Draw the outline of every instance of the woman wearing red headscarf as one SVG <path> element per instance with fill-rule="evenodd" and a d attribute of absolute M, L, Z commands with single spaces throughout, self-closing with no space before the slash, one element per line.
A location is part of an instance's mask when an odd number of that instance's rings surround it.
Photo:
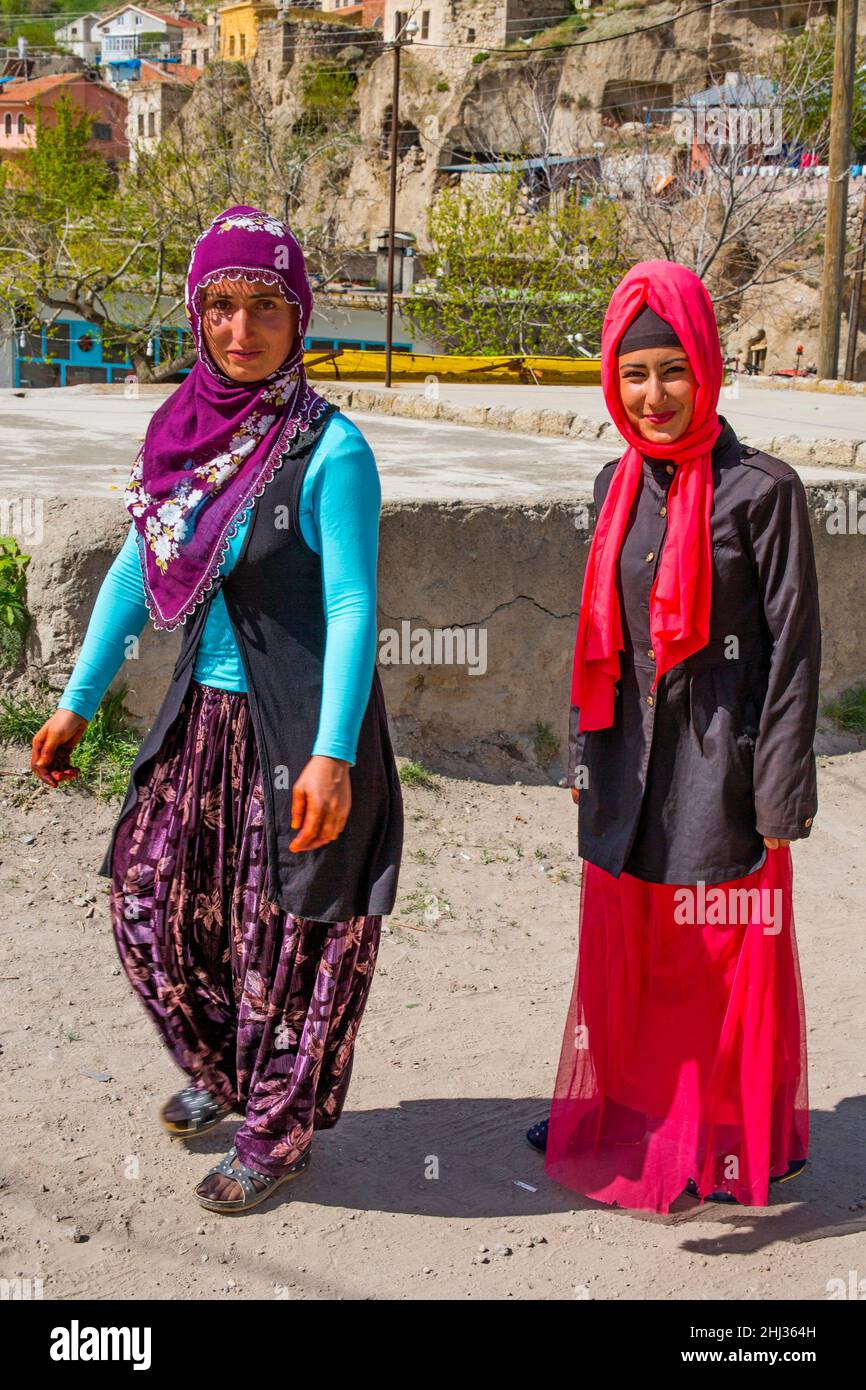
<path fill-rule="evenodd" d="M 656 261 L 633 266 L 612 295 L 602 333 L 602 385 L 607 407 L 628 447 L 595 480 L 597 522 L 585 573 L 573 671 L 569 780 L 579 811 L 579 853 L 584 861 L 578 962 L 549 1119 L 532 1127 L 526 1138 L 546 1154 L 546 1170 L 558 1183 L 605 1203 L 664 1212 L 684 1190 L 700 1198 L 763 1206 L 770 1184 L 802 1172 L 808 1148 L 805 1024 L 793 920 L 790 840 L 808 836 L 817 804 L 813 740 L 817 711 L 820 634 L 816 575 L 805 491 L 797 474 L 783 462 L 743 445 L 717 409 L 724 367 L 710 296 L 696 275 L 675 263 Z"/>

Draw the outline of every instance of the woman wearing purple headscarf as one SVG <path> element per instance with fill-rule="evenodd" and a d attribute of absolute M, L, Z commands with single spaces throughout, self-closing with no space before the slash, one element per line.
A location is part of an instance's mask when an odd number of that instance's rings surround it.
<path fill-rule="evenodd" d="M 185 301 L 199 357 L 188 376 L 152 417 L 125 494 L 131 529 L 99 592 L 79 658 L 55 713 L 33 739 L 32 771 L 52 788 L 77 773 L 68 758 L 148 618 L 160 629 L 182 628 L 182 642 L 169 689 L 134 762 L 127 792 L 99 873 L 109 878 L 113 929 L 122 966 L 174 1059 L 192 1083 L 161 1107 L 160 1122 L 172 1136 L 200 1136 L 234 1109 L 245 1114 L 231 1149 L 194 1190 L 202 1206 L 224 1213 L 248 1210 L 308 1165 L 313 1131 L 337 1124 L 347 1094 L 355 1042 L 374 970 L 382 916 L 395 905 L 403 832 L 403 807 L 376 659 L 376 570 L 381 493 L 375 459 L 360 430 L 307 384 L 302 357 L 313 302 L 301 249 L 286 225 L 250 206 L 236 206 L 217 216 L 192 247 Z"/>

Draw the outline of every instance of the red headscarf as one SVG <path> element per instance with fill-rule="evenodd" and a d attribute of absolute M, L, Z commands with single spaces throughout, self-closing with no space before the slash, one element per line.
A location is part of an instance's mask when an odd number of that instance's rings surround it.
<path fill-rule="evenodd" d="M 710 517 L 713 498 L 711 450 L 722 428 L 716 410 L 722 382 L 723 366 L 719 336 L 710 297 L 701 280 L 686 267 L 669 261 L 646 261 L 633 266 L 613 292 L 603 324 L 601 381 L 608 412 L 629 446 L 618 462 L 593 536 L 584 579 L 574 659 L 571 702 L 580 708 L 579 731 L 610 727 L 614 717 L 614 687 L 620 676 L 620 651 L 623 647 L 622 623 L 615 580 L 617 562 L 631 508 L 641 478 L 643 455 L 668 459 L 677 467 L 667 495 L 667 536 L 650 596 L 650 631 L 656 663 L 655 689 L 662 675 L 708 642 L 711 593 Z M 697 381 L 692 418 L 686 431 L 670 444 L 649 443 L 628 420 L 620 395 L 616 349 L 627 327 L 645 304 L 672 325 L 684 348 Z"/>

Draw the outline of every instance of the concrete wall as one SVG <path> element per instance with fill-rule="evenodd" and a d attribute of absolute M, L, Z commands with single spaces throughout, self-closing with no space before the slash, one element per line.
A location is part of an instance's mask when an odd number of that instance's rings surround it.
<path fill-rule="evenodd" d="M 590 508 L 578 501 L 556 500 L 538 503 L 476 504 L 432 501 L 385 503 L 381 518 L 379 585 L 380 669 L 397 753 L 419 758 L 442 770 L 483 769 L 489 775 L 559 778 L 564 774 L 571 663 L 581 582 L 591 530 Z M 58 697 L 74 664 L 98 588 L 127 531 L 128 515 L 117 502 L 51 502 L 45 503 L 43 543 L 31 547 L 27 605 L 33 617 L 23 669 L 6 686 L 21 693 L 45 680 Z M 822 684 L 827 695 L 866 677 L 866 607 L 862 600 L 862 536 L 829 533 L 827 513 L 839 498 L 848 505 L 849 484 L 834 482 L 809 488 L 821 594 L 824 649 Z M 467 628 L 486 632 L 486 672 L 470 675 L 470 664 L 386 663 L 382 641 L 387 629 L 398 631 L 408 621 L 410 638 L 419 630 Z M 126 662 L 117 679 L 130 684 L 129 709 L 145 724 L 150 722 L 166 691 L 181 634 L 156 633 L 149 624 L 142 635 L 139 656 Z M 559 742 L 560 752 L 541 766 L 535 756 L 536 725 L 547 725 Z"/>

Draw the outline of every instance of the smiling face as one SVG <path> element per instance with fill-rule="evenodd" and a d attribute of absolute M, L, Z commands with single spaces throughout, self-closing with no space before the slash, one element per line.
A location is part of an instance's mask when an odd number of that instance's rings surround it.
<path fill-rule="evenodd" d="M 671 443 L 686 431 L 692 418 L 697 381 L 685 352 L 678 347 L 655 347 L 624 354 L 617 359 L 621 399 L 630 423 L 651 443 Z"/>
<path fill-rule="evenodd" d="M 208 285 L 203 291 L 201 324 L 205 342 L 215 363 L 226 375 L 239 382 L 251 382 L 264 378 L 281 366 L 295 343 L 299 325 L 299 308 L 287 303 L 277 288 L 262 281 L 249 282 L 225 280 Z"/>

